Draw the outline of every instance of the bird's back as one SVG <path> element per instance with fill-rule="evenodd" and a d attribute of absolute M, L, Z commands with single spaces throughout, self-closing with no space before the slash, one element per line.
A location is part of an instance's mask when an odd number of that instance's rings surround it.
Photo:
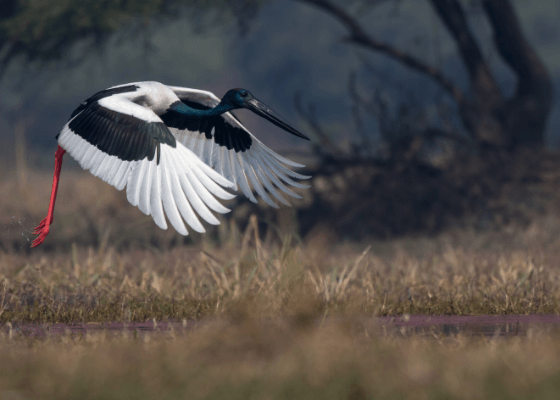
<path fill-rule="evenodd" d="M 176 94 L 167 86 L 161 83 L 153 81 L 148 81 L 144 82 L 139 82 L 126 85 L 134 85 L 138 87 L 137 91 L 123 93 L 127 98 L 136 103 L 153 111 L 158 115 L 162 115 L 168 110 L 171 105 L 179 100 Z M 110 88 L 113 89 L 117 89 L 120 87 Z"/>

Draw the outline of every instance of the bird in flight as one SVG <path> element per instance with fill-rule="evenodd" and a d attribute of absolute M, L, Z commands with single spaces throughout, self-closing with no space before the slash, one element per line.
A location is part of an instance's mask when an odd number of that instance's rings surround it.
<path fill-rule="evenodd" d="M 127 200 L 147 215 L 151 215 L 159 228 L 168 229 L 164 213 L 175 230 L 183 235 L 189 235 L 185 223 L 198 232 L 205 231 L 195 212 L 208 223 L 218 226 L 219 222 L 210 210 L 220 213 L 230 212 L 216 198 L 227 200 L 235 196 L 222 188 L 240 189 L 252 202 L 257 202 L 253 190 L 269 205 L 278 208 L 276 201 L 289 205 L 280 192 L 296 198 L 301 198 L 284 184 L 300 188 L 309 187 L 293 180 L 310 178 L 292 171 L 289 167 L 304 167 L 270 150 L 246 129 L 230 111 L 243 108 L 248 109 L 286 131 L 304 139 L 310 140 L 245 89 L 231 89 L 220 99 L 210 92 L 194 89 L 170 86 L 155 82 L 139 82 L 115 86 L 97 93 L 82 103 L 71 115 L 69 120 L 57 136 L 58 147 L 55 153 L 55 168 L 48 214 L 33 231 L 38 236 L 32 243 L 32 248 L 40 245 L 48 234 L 52 223 L 63 155 L 67 152 L 85 169 L 120 190 L 126 188 Z"/>

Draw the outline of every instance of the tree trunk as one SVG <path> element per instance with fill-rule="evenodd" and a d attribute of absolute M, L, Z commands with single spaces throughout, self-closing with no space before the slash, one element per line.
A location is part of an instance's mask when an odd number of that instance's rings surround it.
<path fill-rule="evenodd" d="M 346 40 L 374 51 L 383 53 L 399 62 L 430 77 L 454 98 L 457 104 L 462 123 L 476 144 L 480 146 L 511 150 L 524 146 L 539 147 L 544 145 L 544 131 L 553 101 L 552 81 L 546 69 L 536 53 L 524 38 L 521 28 L 509 0 L 482 0 L 483 7 L 494 32 L 494 41 L 500 55 L 518 77 L 515 94 L 507 100 L 501 92 L 488 63 L 483 57 L 481 50 L 470 29 L 463 8 L 458 0 L 429 0 L 435 11 L 447 28 L 455 41 L 462 60 L 469 74 L 470 84 L 468 96 L 439 70 L 423 61 L 388 44 L 377 40 L 366 32 L 356 19 L 342 8 L 327 0 L 298 0 L 306 3 L 311 4 L 335 17 L 347 28 L 349 35 Z"/>
<path fill-rule="evenodd" d="M 545 139 L 545 127 L 553 102 L 553 85 L 551 77 L 535 51 L 525 40 L 512 6 L 508 0 L 485 0 L 483 4 L 487 15 L 493 27 L 495 44 L 504 61 L 510 66 L 517 76 L 517 87 L 514 95 L 503 104 L 503 108 L 496 110 L 497 117 L 510 139 L 512 147 L 527 146 L 543 146 Z"/>
<path fill-rule="evenodd" d="M 433 7 L 456 41 L 461 57 L 468 71 L 471 84 L 472 98 L 458 102 L 460 116 L 466 128 L 478 143 L 503 148 L 514 149 L 521 146 L 544 146 L 544 128 L 553 102 L 552 83 L 551 78 L 536 53 L 526 41 L 524 37 L 512 7 L 508 0 L 484 0 L 483 6 L 493 28 L 495 45 L 504 60 L 517 76 L 517 87 L 514 96 L 509 99 L 504 98 L 492 75 L 488 64 L 482 57 L 479 47 L 469 29 L 462 8 L 456 0 L 431 0 Z"/>

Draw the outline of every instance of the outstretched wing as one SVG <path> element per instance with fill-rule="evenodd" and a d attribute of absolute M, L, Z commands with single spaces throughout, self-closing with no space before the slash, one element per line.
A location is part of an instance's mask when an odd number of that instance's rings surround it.
<path fill-rule="evenodd" d="M 120 190 L 127 188 L 127 200 L 147 215 L 151 215 L 160 228 L 167 229 L 164 212 L 174 228 L 183 235 L 189 235 L 183 220 L 197 232 L 205 232 L 193 209 L 206 221 L 217 226 L 219 222 L 209 209 L 222 213 L 229 212 L 214 198 L 229 199 L 234 196 L 220 188 L 218 184 L 228 188 L 232 184 L 205 164 L 191 151 L 176 140 L 167 127 L 153 111 L 135 103 L 126 97 L 129 92 L 111 93 L 109 88 L 109 93 L 99 92 L 94 100 L 89 99 L 76 110 L 57 137 L 59 145 L 67 151 L 85 169 Z"/>
<path fill-rule="evenodd" d="M 308 179 L 309 177 L 292 171 L 288 167 L 305 167 L 279 155 L 267 147 L 248 131 L 232 113 L 228 112 L 218 116 L 200 119 L 191 119 L 171 111 L 159 116 L 170 129 L 178 141 L 190 149 L 208 165 L 213 168 L 227 179 L 234 183 L 233 189 L 237 191 L 237 185 L 252 202 L 257 202 L 250 187 L 249 183 L 262 199 L 271 206 L 277 208 L 278 206 L 264 190 L 266 188 L 273 197 L 286 205 L 290 205 L 284 198 L 277 189 L 295 198 L 302 198 L 288 188 L 284 183 L 300 188 L 308 188 L 292 179 Z M 184 104 L 196 109 L 207 109 L 215 107 L 220 101 L 213 93 L 194 89 L 169 86 Z"/>

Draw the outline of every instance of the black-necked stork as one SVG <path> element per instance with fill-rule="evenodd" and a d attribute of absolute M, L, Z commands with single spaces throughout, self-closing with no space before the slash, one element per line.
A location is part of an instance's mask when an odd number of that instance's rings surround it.
<path fill-rule="evenodd" d="M 264 189 L 281 202 L 289 205 L 272 184 L 285 193 L 296 198 L 300 197 L 281 182 L 297 187 L 309 187 L 296 182 L 290 178 L 305 179 L 310 177 L 293 172 L 285 166 L 298 167 L 304 166 L 276 154 L 252 135 L 230 111 L 242 108 L 248 109 L 294 135 L 309 140 L 245 89 L 230 89 L 220 101 L 212 92 L 169 86 L 156 82 L 140 82 L 115 86 L 97 93 L 81 104 L 72 114 L 68 122 L 57 136 L 58 146 L 55 156 L 55 168 L 48 214 L 33 233 L 39 236 L 31 243 L 34 248 L 43 242 L 53 221 L 53 215 L 63 156 L 66 151 L 85 169 L 120 190 L 127 187 L 127 200 L 147 215 L 151 215 L 160 228 L 167 229 L 164 212 L 172 225 L 181 235 L 189 234 L 183 220 L 197 232 L 205 232 L 193 209 L 207 222 L 216 225 L 220 223 L 209 209 L 219 213 L 229 212 L 214 198 L 229 199 L 235 197 L 220 187 L 239 188 L 251 201 L 257 202 L 250 188 L 249 183 L 265 202 L 274 207 L 278 207 Z"/>

